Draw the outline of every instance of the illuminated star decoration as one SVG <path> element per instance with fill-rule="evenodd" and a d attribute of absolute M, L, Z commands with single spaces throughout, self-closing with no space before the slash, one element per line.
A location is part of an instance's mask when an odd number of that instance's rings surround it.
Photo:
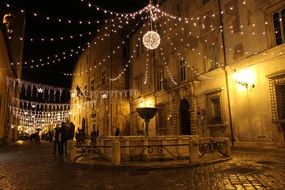
<path fill-rule="evenodd" d="M 41 93 L 43 92 L 43 89 L 42 88 L 38 88 L 38 92 Z"/>

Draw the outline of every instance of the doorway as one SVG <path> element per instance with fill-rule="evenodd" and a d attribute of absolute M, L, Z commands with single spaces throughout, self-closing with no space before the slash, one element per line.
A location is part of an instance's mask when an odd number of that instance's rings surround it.
<path fill-rule="evenodd" d="M 190 111 L 189 113 L 190 106 L 189 102 L 185 99 L 183 99 L 182 101 L 181 99 L 180 108 L 179 114 L 180 116 L 180 135 L 191 135 L 191 128 Z"/>

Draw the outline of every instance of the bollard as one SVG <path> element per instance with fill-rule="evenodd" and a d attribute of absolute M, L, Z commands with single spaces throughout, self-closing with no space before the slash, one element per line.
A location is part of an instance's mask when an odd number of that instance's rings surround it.
<path fill-rule="evenodd" d="M 228 157 L 231 155 L 231 143 L 228 137 L 227 139 L 226 137 L 223 150 L 225 156 Z"/>
<path fill-rule="evenodd" d="M 112 143 L 112 164 L 115 166 L 119 166 L 121 162 L 121 157 L 120 142 L 118 140 L 114 140 Z"/>
<path fill-rule="evenodd" d="M 67 161 L 74 161 L 76 155 L 75 154 L 76 150 L 75 145 L 75 141 L 71 140 L 68 140 L 67 143 Z"/>
<path fill-rule="evenodd" d="M 199 143 L 197 139 L 190 139 L 189 142 L 189 162 L 190 164 L 197 163 L 199 159 L 199 154 L 198 143 Z"/>

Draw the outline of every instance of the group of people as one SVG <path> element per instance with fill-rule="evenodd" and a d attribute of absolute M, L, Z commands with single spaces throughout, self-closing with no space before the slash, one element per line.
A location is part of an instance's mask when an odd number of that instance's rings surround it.
<path fill-rule="evenodd" d="M 53 148 L 53 153 L 54 155 L 57 153 L 60 155 L 67 154 L 67 141 L 69 140 L 73 140 L 75 131 L 75 126 L 72 122 L 70 123 L 61 122 L 61 126 L 57 125 L 56 126 L 53 131 L 53 143 L 54 141 Z"/>

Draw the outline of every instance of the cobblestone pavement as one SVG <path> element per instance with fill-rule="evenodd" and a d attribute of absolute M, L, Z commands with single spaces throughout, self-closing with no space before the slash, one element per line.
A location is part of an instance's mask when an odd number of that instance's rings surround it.
<path fill-rule="evenodd" d="M 89 166 L 72 165 L 63 162 L 62 156 L 52 156 L 52 145 L 49 143 L 42 143 L 38 144 L 30 143 L 17 144 L 0 149 L 0 190 L 63 190 L 92 189 L 105 190 L 103 189 L 136 190 L 144 189 L 151 190 L 184 189 L 199 190 L 234 189 L 241 190 L 262 189 L 285 190 L 285 149 L 257 149 L 240 148 L 233 152 L 233 159 L 229 161 L 212 165 L 186 168 L 147 170 L 109 170 L 99 169 Z"/>

